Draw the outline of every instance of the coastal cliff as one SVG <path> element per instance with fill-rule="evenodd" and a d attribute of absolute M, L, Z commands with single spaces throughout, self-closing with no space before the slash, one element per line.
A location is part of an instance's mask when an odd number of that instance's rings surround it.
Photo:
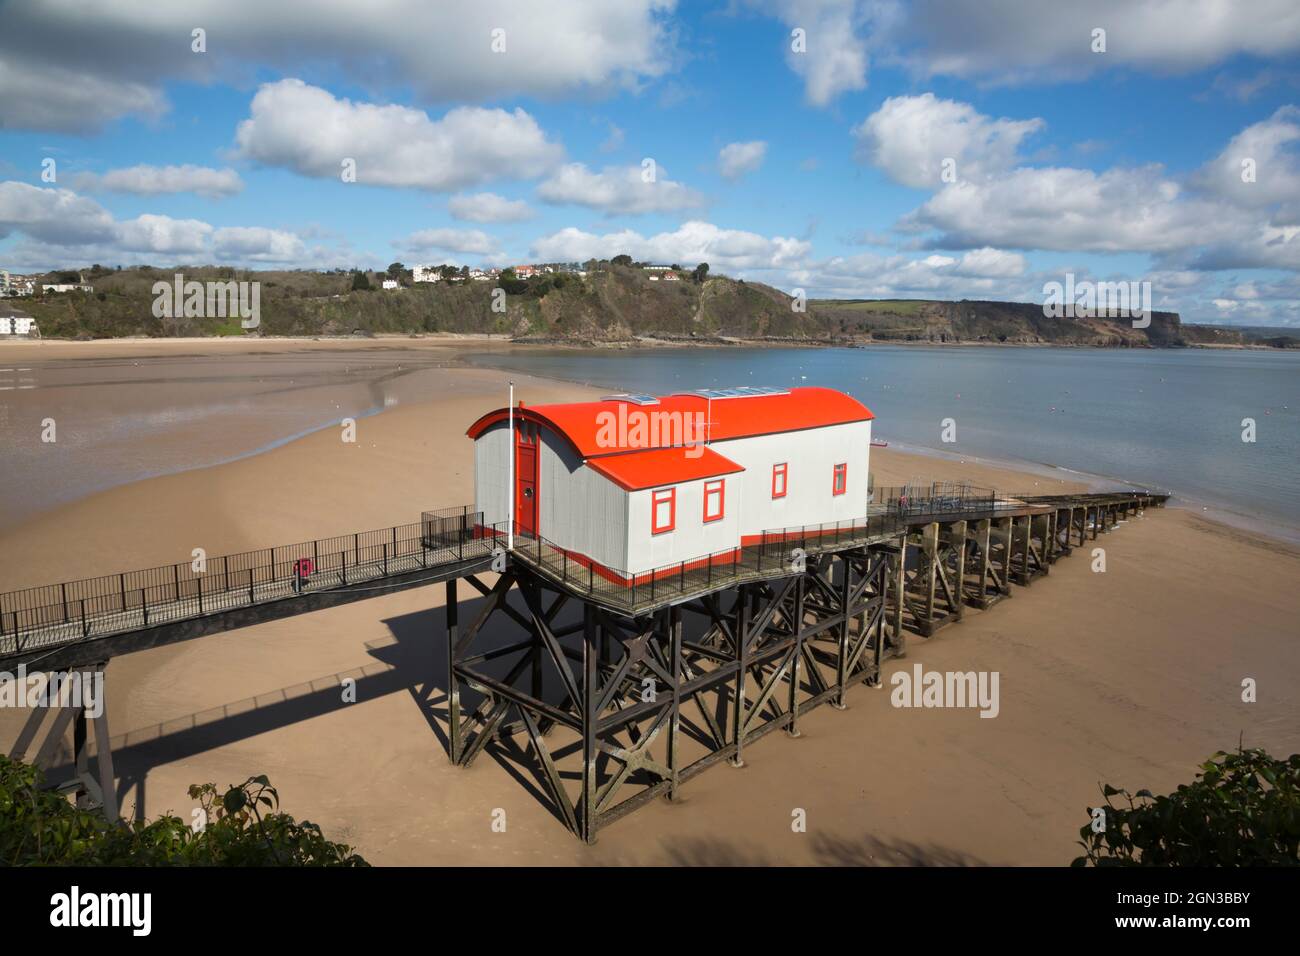
<path fill-rule="evenodd" d="M 44 338 L 164 337 L 247 334 L 236 317 L 155 316 L 153 286 L 181 270 L 187 280 L 260 282 L 259 334 L 313 336 L 388 333 L 500 334 L 522 341 L 619 346 L 640 341 L 751 342 L 848 345 L 872 343 L 1046 345 L 1097 347 L 1176 347 L 1192 345 L 1243 345 L 1250 341 L 1238 330 L 1183 325 L 1176 313 L 1152 312 L 1149 327 L 1137 329 L 1129 318 L 1052 318 L 1037 303 L 905 300 L 809 300 L 802 305 L 775 287 L 722 276 L 700 276 L 688 270 L 673 271 L 674 279 L 632 266 L 603 264 L 582 274 L 545 274 L 526 280 L 413 283 L 405 279 L 399 288 L 381 289 L 378 275 L 369 288 L 356 288 L 356 272 L 243 271 L 220 267 L 185 267 L 177 271 L 141 267 L 86 274 L 94 289 L 37 296 L 13 302 L 38 320 Z"/>

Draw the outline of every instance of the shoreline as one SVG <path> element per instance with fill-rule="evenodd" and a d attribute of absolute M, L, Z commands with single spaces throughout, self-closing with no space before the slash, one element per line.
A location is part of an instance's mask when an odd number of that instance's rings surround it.
<path fill-rule="evenodd" d="M 544 377 L 482 359 L 487 352 L 525 348 L 500 335 L 467 335 L 447 333 L 413 338 L 403 333 L 371 337 L 278 337 L 265 339 L 248 337 L 154 339 L 144 338 L 94 340 L 85 342 L 42 340 L 60 351 L 67 350 L 71 361 L 87 361 L 155 357 L 212 358 L 212 353 L 186 351 L 220 341 L 220 354 L 289 354 L 315 350 L 372 352 L 411 351 L 437 354 L 446 360 L 443 368 L 487 370 L 505 375 L 526 377 L 555 386 L 575 386 L 599 392 L 609 387 L 595 382 L 550 375 Z M 1160 488 L 1114 476 L 1030 459 L 964 454 L 886 437 L 891 447 L 908 454 L 959 465 L 972 464 L 1056 482 L 1080 482 L 1092 490 L 1139 488 L 1171 492 L 1170 506 L 1235 530 L 1261 535 L 1286 546 L 1300 546 L 1300 527 L 1233 510 L 1224 503 L 1187 496 L 1173 488 Z M 336 427 L 342 417 L 351 417 L 360 421 L 392 410 L 374 402 L 366 409 L 308 428 L 281 435 L 236 454 L 178 468 L 151 470 L 128 479 L 94 487 L 74 498 L 57 501 L 32 511 L 19 520 L 0 523 L 0 534 L 19 529 L 33 520 L 92 496 L 144 480 L 192 472 L 254 457 Z M 0 343 L 0 362 L 7 361 L 10 347 L 27 348 L 29 344 Z M 560 346 L 530 346 L 579 353 L 590 350 L 578 345 Z M 994 488 L 1004 494 L 1021 494 L 1038 489 L 1014 487 Z M 95 355 L 74 354 L 85 349 L 95 349 Z M 144 345 L 145 352 L 129 350 Z M 472 351 L 480 360 L 469 360 Z M 911 348 L 931 343 L 912 343 Z"/>
<path fill-rule="evenodd" d="M 941 341 L 927 340 L 862 340 L 824 341 L 813 339 L 744 339 L 719 336 L 704 338 L 641 336 L 628 339 L 591 339 L 585 340 L 520 338 L 502 333 L 404 332 L 377 332 L 369 335 L 156 337 L 132 336 L 84 339 L 54 338 L 10 338 L 0 343 L 0 349 L 52 345 L 58 347 L 82 347 L 173 343 L 183 345 L 222 343 L 256 344 L 268 349 L 276 344 L 337 346 L 344 345 L 359 346 L 369 343 L 385 346 L 397 344 L 479 342 L 522 348 L 617 351 L 629 349 L 734 348 L 809 349 L 942 348 L 1042 349 L 1047 348 L 1104 351 L 1154 351 L 1209 350 L 1275 352 L 1298 351 L 1292 348 L 1253 343 L 1230 343 L 1194 342 L 1168 346 L 1144 345 L 1095 345 L 1073 342 L 996 342 L 976 340 Z"/>
<path fill-rule="evenodd" d="M 1155 508 L 1051 567 L 1051 574 L 986 612 L 972 609 L 937 641 L 909 637 L 908 660 L 887 663 L 885 677 L 903 667 L 1002 673 L 1001 711 L 996 721 L 962 710 L 895 709 L 889 695 L 853 687 L 846 712 L 822 707 L 808 713 L 797 742 L 775 733 L 748 750 L 745 770 L 719 767 L 692 780 L 673 804 L 655 800 L 584 848 L 519 777 L 519 766 L 488 750 L 472 771 L 450 766 L 438 737 L 443 715 L 442 587 L 432 585 L 117 657 L 109 668 L 108 714 L 126 813 L 188 815 L 186 786 L 268 773 L 291 814 L 312 820 L 376 864 L 557 865 L 750 861 L 802 866 L 836 861 L 836 846 L 871 864 L 958 860 L 968 863 L 1066 865 L 1099 781 L 1162 792 L 1190 779 L 1200 761 L 1238 739 L 1289 753 L 1300 747 L 1300 706 L 1291 694 L 1263 693 L 1258 704 L 1241 704 L 1236 674 L 1266 676 L 1274 688 L 1300 680 L 1300 648 L 1293 639 L 1300 551 L 1213 527 L 1192 513 Z M 230 463 L 130 483 L 62 507 L 0 537 L 0 579 L 38 584 L 187 559 L 196 545 L 213 555 L 410 521 L 418 511 L 471 500 L 474 459 L 463 429 L 501 394 L 502 373 L 474 367 L 452 369 L 441 381 L 446 397 L 390 408 L 360 423 L 358 444 L 347 447 L 325 430 Z M 916 474 L 1023 488 L 1035 479 L 977 462 L 951 462 L 891 448 L 872 450 L 872 469 L 882 487 Z M 518 395 L 530 403 L 582 399 L 591 391 L 515 373 Z M 808 809 L 809 837 L 790 834 L 790 806 Z M 0 711 L 0 738 L 15 734 L 24 714 Z M 518 637 L 498 615 L 485 639 L 506 642 Z M 357 703 L 340 702 L 339 682 L 357 680 Z M 509 814 L 508 836 L 492 832 L 494 807 Z M 1110 573 L 1094 573 L 1094 548 L 1105 550 Z M 1083 487 L 1059 477 L 1056 487 Z"/>
<path fill-rule="evenodd" d="M 1289 546 L 1300 546 L 1300 526 L 1288 524 L 1281 526 L 1264 517 L 1234 511 L 1225 504 L 1189 497 L 1170 488 L 1157 488 L 1123 478 L 1075 469 L 1053 463 L 1026 459 L 990 457 L 973 454 L 963 454 L 887 438 L 891 446 L 915 455 L 958 463 L 972 462 L 1000 469 L 1058 480 L 1077 480 L 1085 483 L 1093 490 L 1110 490 L 1115 487 L 1168 492 L 1171 496 L 1168 506 L 1189 511 L 1204 519 L 1240 531 L 1249 531 Z M 487 362 L 469 362 L 464 354 L 456 355 L 457 367 L 488 368 L 507 374 L 518 374 L 519 370 Z M 612 387 L 589 381 L 548 376 L 546 380 L 600 390 Z M 1018 490 L 994 488 L 998 492 L 1023 493 Z M 578 347 L 569 351 L 584 351 Z"/>

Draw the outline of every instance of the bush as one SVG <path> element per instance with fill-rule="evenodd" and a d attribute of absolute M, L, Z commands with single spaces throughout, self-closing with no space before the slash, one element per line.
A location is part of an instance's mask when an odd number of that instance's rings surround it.
<path fill-rule="evenodd" d="M 1095 833 L 1091 823 L 1080 829 L 1085 855 L 1072 861 L 1074 866 L 1300 866 L 1300 754 L 1277 760 L 1258 748 L 1231 753 L 1219 752 L 1202 765 L 1194 783 L 1179 786 L 1173 794 L 1156 796 L 1143 789 L 1133 795 L 1105 784 L 1104 829 Z M 1115 807 L 1110 800 L 1115 796 L 1122 797 L 1128 806 Z"/>
<path fill-rule="evenodd" d="M 99 813 L 78 809 L 59 793 L 42 789 L 43 775 L 38 768 L 0 756 L 0 865 L 124 866 L 368 866 L 349 846 L 325 840 L 318 826 L 307 821 L 298 822 L 278 809 L 278 795 L 265 776 L 254 777 L 221 793 L 213 783 L 190 787 L 188 793 L 200 808 L 196 818 L 207 822 L 197 829 L 177 816 L 167 815 L 152 821 L 108 821 Z"/>

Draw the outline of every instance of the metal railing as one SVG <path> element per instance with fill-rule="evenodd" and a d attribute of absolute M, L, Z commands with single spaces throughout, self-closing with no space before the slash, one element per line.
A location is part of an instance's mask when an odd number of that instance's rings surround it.
<path fill-rule="evenodd" d="M 501 545 L 505 524 L 484 526 L 483 515 L 467 506 L 423 513 L 418 523 L 8 592 L 0 594 L 0 656 L 184 620 L 272 601 L 486 557 Z M 657 604 L 675 596 L 711 590 L 750 577 L 770 576 L 792 560 L 797 548 L 806 555 L 901 534 L 906 527 L 930 516 L 990 513 L 1023 507 L 1022 499 L 997 496 L 991 489 L 951 483 L 874 488 L 865 516 L 847 521 L 769 530 L 756 542 L 636 573 L 602 567 L 540 536 L 517 532 L 516 553 L 557 580 L 604 603 L 632 610 Z M 1147 495 L 1164 498 L 1168 493 L 1118 492 L 1064 496 L 1082 501 Z"/>
<path fill-rule="evenodd" d="M 630 572 L 597 564 L 538 535 L 517 529 L 514 554 L 578 593 L 585 594 L 607 605 L 631 611 L 654 606 L 690 594 L 703 593 L 748 579 L 795 572 L 798 561 L 815 554 L 896 536 L 906 528 L 906 520 L 892 508 L 883 508 L 856 519 L 763 531 L 756 542 L 676 562 L 643 572 Z"/>
<path fill-rule="evenodd" d="M 983 488 L 960 482 L 935 482 L 927 484 L 914 484 L 873 489 L 872 501 L 896 509 L 899 514 L 910 519 L 932 515 L 987 512 L 995 510 L 1000 498 L 992 488 Z"/>
<path fill-rule="evenodd" d="M 463 508 L 424 513 L 421 522 L 323 539 L 8 592 L 0 594 L 0 656 L 197 617 L 276 600 L 483 557 L 491 552 L 491 542 L 475 536 L 472 529 L 481 526 L 482 515 Z"/>

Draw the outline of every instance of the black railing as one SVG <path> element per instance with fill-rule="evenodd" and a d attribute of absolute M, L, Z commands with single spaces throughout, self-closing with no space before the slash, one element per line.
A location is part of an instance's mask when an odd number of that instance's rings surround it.
<path fill-rule="evenodd" d="M 486 557 L 503 544 L 505 524 L 484 526 L 482 513 L 463 507 L 424 512 L 419 523 L 20 590 L 0 594 L 0 656 L 207 615 L 303 594 Z M 757 542 L 637 573 L 602 567 L 539 536 L 517 533 L 515 552 L 566 585 L 610 605 L 632 610 L 658 604 L 674 596 L 711 590 L 750 577 L 770 576 L 806 556 L 852 544 L 895 536 L 930 516 L 991 513 L 1023 507 L 1025 499 L 999 497 L 991 490 L 961 484 L 939 483 L 874 489 L 864 517 L 840 522 L 765 531 Z M 1144 496 L 1166 498 L 1168 493 L 1132 491 L 1061 496 L 1081 502 Z"/>
<path fill-rule="evenodd" d="M 702 593 L 750 578 L 769 577 L 783 572 L 795 574 L 807 557 L 821 552 L 896 536 L 906 528 L 906 520 L 891 508 L 881 508 L 876 512 L 856 519 L 764 531 L 756 542 L 684 560 L 639 573 L 598 565 L 542 537 L 518 530 L 515 536 L 515 554 L 576 592 L 586 594 L 607 605 L 631 611 L 654 606 L 688 594 Z"/>
<path fill-rule="evenodd" d="M 10 592 L 0 594 L 0 655 L 198 617 L 269 601 L 483 557 L 490 552 L 492 543 L 473 533 L 483 517 L 464 507 L 425 513 L 419 523 L 215 557 Z"/>
<path fill-rule="evenodd" d="M 932 482 L 934 483 L 877 488 L 873 490 L 872 501 L 883 507 L 891 507 L 902 516 L 912 519 L 932 515 L 995 511 L 999 498 L 993 489 L 974 486 L 959 482 Z"/>

